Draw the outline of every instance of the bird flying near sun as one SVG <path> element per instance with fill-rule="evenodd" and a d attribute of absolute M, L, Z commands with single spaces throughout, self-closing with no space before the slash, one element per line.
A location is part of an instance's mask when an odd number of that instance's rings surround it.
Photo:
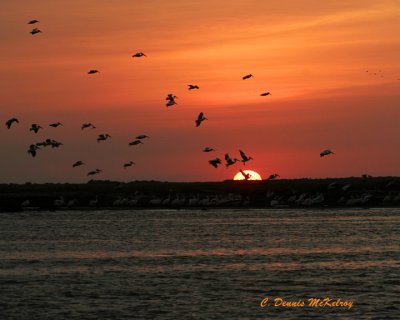
<path fill-rule="evenodd" d="M 261 176 L 257 172 L 250 170 L 241 170 L 234 176 L 233 180 L 262 180 Z"/>

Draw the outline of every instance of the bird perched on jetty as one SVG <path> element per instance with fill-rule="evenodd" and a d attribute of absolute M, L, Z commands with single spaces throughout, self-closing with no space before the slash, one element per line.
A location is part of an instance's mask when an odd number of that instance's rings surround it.
<path fill-rule="evenodd" d="M 33 35 L 40 33 L 42 33 L 42 31 L 40 29 L 36 28 L 33 29 L 29 32 Z"/>
<path fill-rule="evenodd" d="M 27 23 L 30 24 L 34 24 L 39 23 L 39 21 L 35 19 L 31 20 Z"/>
<path fill-rule="evenodd" d="M 142 144 L 144 143 L 140 140 L 135 140 L 131 142 L 130 141 L 129 145 L 132 146 L 140 144 Z"/>
<path fill-rule="evenodd" d="M 246 179 L 246 181 L 249 180 L 251 178 L 251 174 L 250 173 L 246 173 L 242 170 L 240 170 L 240 172 L 243 176 L 245 181 Z"/>
<path fill-rule="evenodd" d="M 254 77 L 252 74 L 248 74 L 244 76 L 241 78 L 244 80 Z"/>
<path fill-rule="evenodd" d="M 270 92 L 266 92 L 264 93 L 263 93 L 259 96 L 267 96 L 272 94 Z"/>
<path fill-rule="evenodd" d="M 222 163 L 221 160 L 222 159 L 216 158 L 215 159 L 209 160 L 209 162 L 213 167 L 218 168 L 218 166 Z"/>
<path fill-rule="evenodd" d="M 199 87 L 200 86 L 196 85 L 189 84 L 188 86 L 188 90 L 200 89 L 199 88 Z"/>
<path fill-rule="evenodd" d="M 201 113 L 199 114 L 197 119 L 195 120 L 196 126 L 197 127 L 199 127 L 201 123 L 205 120 L 209 120 L 206 118 L 205 119 L 203 112 L 199 112 Z"/>
<path fill-rule="evenodd" d="M 130 162 L 126 163 L 123 165 L 124 169 L 125 169 L 133 165 L 134 165 L 136 164 L 132 161 L 128 161 Z"/>
<path fill-rule="evenodd" d="M 85 164 L 83 163 L 85 162 L 78 160 L 80 161 L 76 161 L 72 166 L 73 167 L 77 167 Z"/>
<path fill-rule="evenodd" d="M 133 58 L 140 57 L 144 57 L 142 56 L 147 57 L 143 52 L 139 52 L 132 55 Z"/>
<path fill-rule="evenodd" d="M 253 158 L 252 157 L 248 157 L 242 150 L 239 150 L 242 160 L 240 160 L 245 166 L 245 163 L 251 160 L 253 160 Z"/>
<path fill-rule="evenodd" d="M 276 174 L 272 174 L 266 179 L 269 180 L 275 180 L 278 176 L 279 178 L 279 174 L 274 173 Z"/>
<path fill-rule="evenodd" d="M 30 129 L 28 130 L 35 132 L 33 133 L 38 133 L 39 130 L 43 128 L 41 126 L 36 124 L 32 124 Z"/>
<path fill-rule="evenodd" d="M 95 69 L 92 69 L 87 72 L 89 74 L 94 74 L 99 73 L 99 71 Z"/>
<path fill-rule="evenodd" d="M 91 171 L 86 175 L 88 176 L 95 175 L 100 173 L 103 171 L 99 169 L 94 169 L 96 170 Z"/>
<path fill-rule="evenodd" d="M 35 157 L 37 153 L 37 150 L 40 149 L 37 145 L 33 144 L 31 144 L 27 152 L 29 154 L 33 156 L 31 157 Z"/>
<path fill-rule="evenodd" d="M 135 140 L 136 139 L 140 139 L 139 140 L 147 138 L 151 138 L 150 137 L 144 134 L 136 136 Z"/>
<path fill-rule="evenodd" d="M 237 161 L 241 161 L 240 160 L 236 158 L 232 159 L 229 155 L 228 153 L 225 154 L 226 166 L 227 168 L 232 165 L 236 163 Z"/>
<path fill-rule="evenodd" d="M 214 149 L 209 147 L 205 147 L 203 150 L 203 152 L 209 152 L 216 151 Z"/>
<path fill-rule="evenodd" d="M 88 128 L 90 128 L 95 129 L 96 127 L 91 123 L 85 123 L 83 124 L 82 124 L 81 128 L 82 130 Z"/>
<path fill-rule="evenodd" d="M 7 120 L 5 124 L 8 129 L 10 129 L 13 123 L 19 123 L 19 120 L 16 118 L 12 118 L 8 120 Z"/>
<path fill-rule="evenodd" d="M 63 126 L 61 122 L 55 122 L 57 123 L 52 123 L 48 125 L 52 127 L 55 128 L 56 128 L 60 126 Z"/>
<path fill-rule="evenodd" d="M 335 154 L 329 149 L 325 149 L 327 150 L 323 150 L 320 154 L 320 157 L 323 157 L 331 154 Z"/>
<path fill-rule="evenodd" d="M 100 134 L 99 136 L 98 134 L 97 141 L 97 142 L 104 141 L 112 137 L 108 134 Z"/>

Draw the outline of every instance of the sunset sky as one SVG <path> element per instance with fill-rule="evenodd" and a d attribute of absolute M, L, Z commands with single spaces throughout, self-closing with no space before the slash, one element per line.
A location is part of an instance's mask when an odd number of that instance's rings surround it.
<path fill-rule="evenodd" d="M 183 181 L 218 181 L 232 178 L 242 168 L 254 170 L 264 178 L 275 172 L 283 178 L 360 176 L 365 173 L 375 176 L 400 175 L 400 37 L 400 2 L 396 0 L 379 1 L 365 0 L 330 1 L 310 0 L 230 0 L 210 1 L 176 0 L 116 1 L 94 0 L 71 1 L 59 0 L 2 0 L 0 6 L 0 140 L 2 155 L 0 182 L 87 182 L 87 172 L 98 168 L 104 171 L 95 179 Z M 239 148 L 255 159 L 245 164 L 214 168 L 207 161 L 228 154 L 239 158 Z M 34 159 L 27 152 L 29 145 L 51 137 L 65 144 L 58 149 L 43 148 Z M 151 136 L 139 146 L 127 146 L 139 133 Z M 165 98 L 169 92 L 178 96 L 177 105 L 167 108 Z M 195 120 L 201 111 L 209 119 L 196 129 Z M 3 123 L 13 116 L 21 121 L 8 130 Z M 97 144 L 96 137 L 102 133 L 111 134 L 111 139 Z M 37 134 L 28 131 L 33 122 L 45 128 Z M 85 122 L 92 122 L 98 128 L 81 131 L 80 126 Z M 329 148 L 336 154 L 320 159 L 319 152 Z M 87 164 L 73 169 L 71 164 L 80 159 Z M 61 121 L 65 126 L 54 129 L 47 124 Z M 124 170 L 122 164 L 131 160 L 137 165 Z M 187 84 L 198 84 L 201 89 L 188 91 Z M 148 57 L 132 58 L 135 52 L 144 52 Z M 216 152 L 202 153 L 205 146 L 213 147 Z M 33 26 L 44 33 L 30 35 Z M 99 74 L 87 75 L 89 69 L 99 69 Z M 26 23 L 37 18 L 41 23 L 32 25 Z M 254 78 L 242 80 L 243 75 L 253 74 Z M 260 97 L 266 91 L 272 92 L 270 96 Z"/>

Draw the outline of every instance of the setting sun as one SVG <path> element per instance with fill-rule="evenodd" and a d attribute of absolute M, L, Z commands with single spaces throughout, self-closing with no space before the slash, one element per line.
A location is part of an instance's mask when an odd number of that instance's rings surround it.
<path fill-rule="evenodd" d="M 262 180 L 261 176 L 256 172 L 251 170 L 241 170 L 234 176 L 233 180 Z"/>

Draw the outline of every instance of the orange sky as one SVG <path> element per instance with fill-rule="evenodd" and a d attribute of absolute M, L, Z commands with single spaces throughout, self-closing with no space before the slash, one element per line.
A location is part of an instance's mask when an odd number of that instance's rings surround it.
<path fill-rule="evenodd" d="M 231 179 L 244 165 L 237 164 L 227 169 L 210 167 L 208 160 L 228 153 L 239 158 L 238 150 L 242 149 L 255 159 L 244 166 L 267 178 L 271 173 L 279 173 L 282 178 L 358 176 L 365 173 L 375 176 L 400 175 L 400 125 L 400 41 L 397 34 L 400 29 L 400 6 L 398 1 L 244 0 L 197 1 L 183 0 L 112 1 L 98 0 L 72 1 L 56 0 L 4 0 L 0 5 L 0 118 L 3 122 L 15 116 L 21 121 L 9 131 L 2 125 L 0 135 L 2 150 L 1 182 L 84 182 L 88 180 L 86 173 L 96 168 L 104 170 L 98 179 L 124 180 L 213 181 Z M 63 148 L 41 150 L 34 160 L 26 153 L 29 144 L 52 138 L 64 143 Z M 131 148 L 127 144 L 142 133 L 152 137 L 142 145 Z M 179 96 L 178 105 L 166 109 L 165 98 L 169 92 Z M 41 21 L 36 26 L 44 32 L 34 36 L 28 33 L 33 28 L 26 22 L 36 18 Z M 96 124 L 97 130 L 81 132 L 80 125 L 88 120 Z M 201 110 L 209 120 L 196 129 L 194 121 Z M 28 130 L 32 123 L 41 124 L 45 129 L 36 135 Z M 109 133 L 113 138 L 98 144 L 96 138 L 99 133 Z M 321 159 L 318 153 L 327 148 L 333 149 L 335 155 Z M 87 165 L 73 170 L 71 164 L 82 159 Z M 61 120 L 65 127 L 54 129 L 47 124 Z M 201 90 L 188 92 L 186 84 L 198 84 Z M 145 52 L 148 58 L 132 59 L 132 53 Z M 131 160 L 137 165 L 124 171 L 122 164 Z M 201 151 L 206 146 L 213 147 L 217 152 L 206 154 Z M 87 75 L 88 69 L 99 69 L 101 74 Z M 252 72 L 254 78 L 243 81 L 242 76 Z M 268 90 L 273 94 L 264 98 L 259 95 Z"/>

